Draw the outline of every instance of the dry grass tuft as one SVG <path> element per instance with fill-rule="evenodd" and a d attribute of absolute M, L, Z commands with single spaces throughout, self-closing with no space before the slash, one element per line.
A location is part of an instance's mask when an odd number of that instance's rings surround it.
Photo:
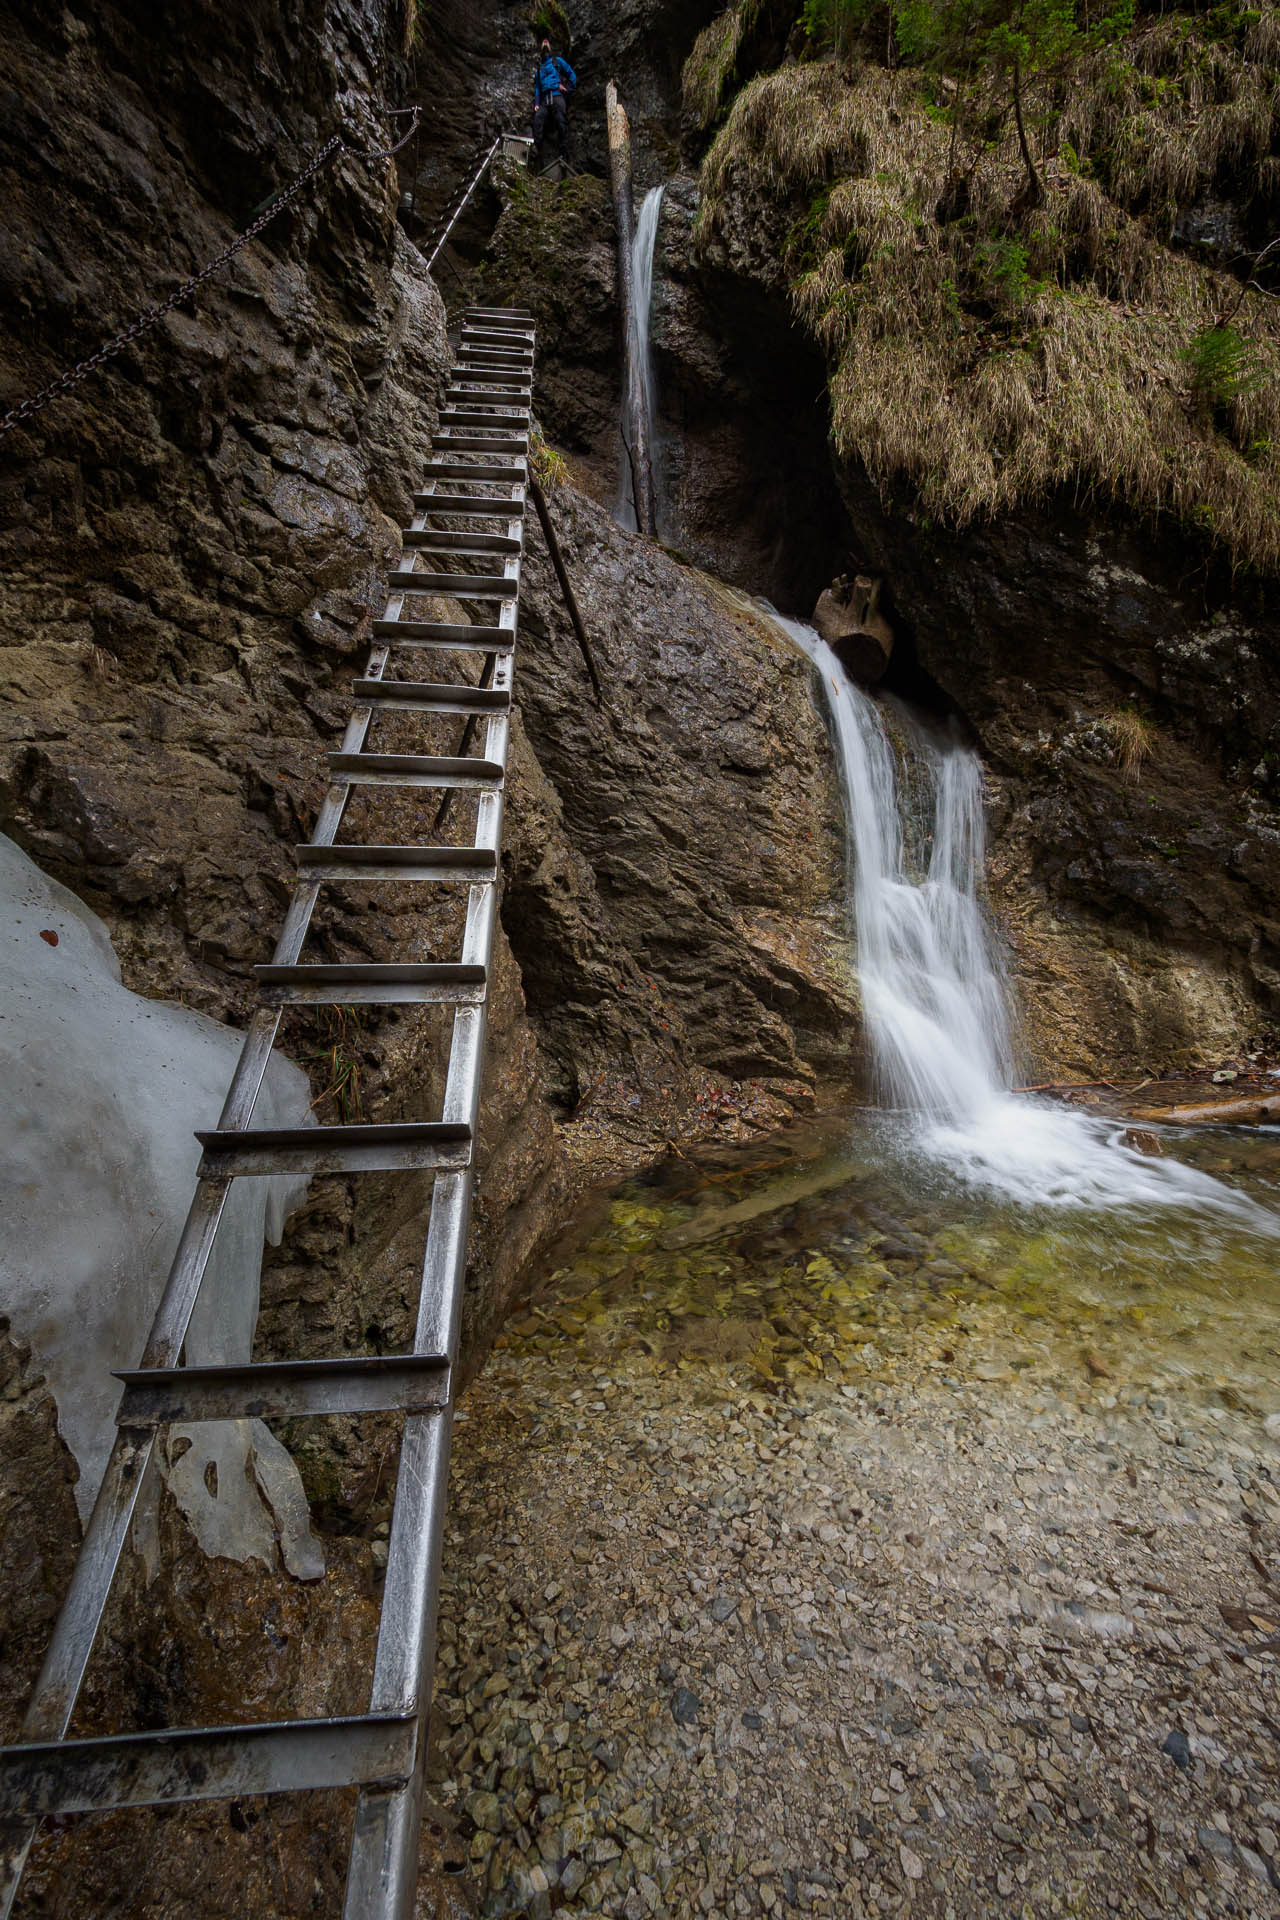
<path fill-rule="evenodd" d="M 734 174 L 784 195 L 827 184 L 841 175 L 866 172 L 881 104 L 867 91 L 847 86 L 834 62 L 822 62 L 779 70 L 753 80 L 740 92 L 704 163 L 703 188 L 712 206 Z"/>
<path fill-rule="evenodd" d="M 1100 724 L 1108 736 L 1120 771 L 1127 778 L 1136 778 L 1142 767 L 1154 754 L 1158 740 L 1157 728 L 1152 722 L 1132 708 L 1124 708 L 1103 717 Z"/>
<path fill-rule="evenodd" d="M 760 197 L 809 209 L 793 228 L 793 295 L 797 311 L 828 354 L 833 436 L 841 455 L 862 462 L 888 503 L 905 482 L 925 512 L 956 525 L 1063 493 L 1096 494 L 1146 513 L 1168 512 L 1245 563 L 1280 572 L 1280 303 L 1259 302 L 1236 317 L 1251 376 L 1208 409 L 1192 387 L 1197 348 L 1238 293 L 1238 283 L 1167 247 L 1153 217 L 1124 204 L 1137 193 L 1134 151 L 1152 128 L 1118 132 L 1113 157 L 1124 191 L 1088 174 L 1065 145 L 1043 162 L 1046 202 L 1028 214 L 1020 197 L 1025 177 L 1012 136 L 974 159 L 963 217 L 937 217 L 948 161 L 948 131 L 929 111 L 918 76 L 869 66 L 848 83 L 833 61 L 791 68 L 755 80 L 740 93 L 703 166 L 702 238 L 758 211 Z M 1245 122 L 1222 117 L 1192 167 L 1175 139 L 1154 169 L 1159 195 L 1191 192 L 1229 151 L 1247 150 L 1260 125 L 1248 117 L 1275 77 L 1240 75 L 1245 62 L 1214 47 L 1194 74 L 1196 89 L 1235 87 L 1222 111 L 1247 103 Z M 1152 29 L 1125 70 L 1153 71 L 1176 54 L 1175 36 Z M 1086 113 L 1073 93 L 1076 132 L 1082 140 Z"/>
<path fill-rule="evenodd" d="M 1168 15 L 1121 44 L 1098 52 L 1082 65 L 1058 123 L 1057 134 L 1080 153 L 1090 155 L 1111 196 L 1132 211 L 1149 211 L 1162 231 L 1167 232 L 1178 210 L 1205 189 L 1235 181 L 1248 191 L 1280 132 L 1280 17 L 1271 6 L 1260 14 L 1240 51 L 1195 37 L 1186 15 Z"/>

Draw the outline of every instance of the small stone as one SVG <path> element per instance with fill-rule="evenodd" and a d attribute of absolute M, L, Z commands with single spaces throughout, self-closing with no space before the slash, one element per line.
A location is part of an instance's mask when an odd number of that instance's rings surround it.
<path fill-rule="evenodd" d="M 699 1698 L 686 1687 L 681 1686 L 676 1689 L 671 1699 L 671 1713 L 677 1724 L 684 1726 L 692 1726 L 696 1724 L 701 1705 Z"/>
<path fill-rule="evenodd" d="M 724 1594 L 720 1594 L 714 1601 L 710 1609 L 711 1617 L 716 1623 L 722 1623 L 729 1619 L 736 1610 L 739 1603 L 736 1597 Z"/>
<path fill-rule="evenodd" d="M 924 1872 L 924 1863 L 920 1855 L 904 1843 L 900 1843 L 898 1851 L 902 1870 L 909 1880 L 921 1880 Z"/>
<path fill-rule="evenodd" d="M 1204 1851 L 1224 1860 L 1230 1859 L 1234 1851 L 1233 1843 L 1229 1836 L 1212 1827 L 1199 1827 L 1197 1831 L 1197 1842 Z"/>
<path fill-rule="evenodd" d="M 1160 1750 L 1168 1755 L 1181 1770 L 1186 1771 L 1191 1770 L 1192 1758 L 1186 1734 L 1181 1729 L 1175 1728 L 1170 1731 Z"/>
<path fill-rule="evenodd" d="M 478 1830 L 497 1836 L 502 1830 L 501 1804 L 496 1793 L 475 1790 L 467 1795 L 464 1802 L 465 1811 Z"/>
<path fill-rule="evenodd" d="M 1241 1863 L 1254 1879 L 1264 1886 L 1271 1886 L 1271 1874 L 1266 1862 L 1253 1850 L 1241 1844 L 1237 1844 L 1236 1853 Z"/>

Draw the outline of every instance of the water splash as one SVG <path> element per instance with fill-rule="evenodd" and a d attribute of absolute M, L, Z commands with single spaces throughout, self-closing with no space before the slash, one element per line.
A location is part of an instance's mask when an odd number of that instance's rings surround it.
<path fill-rule="evenodd" d="M 664 187 L 658 186 L 647 191 L 637 221 L 632 245 L 633 307 L 629 320 L 626 360 L 627 404 L 623 413 L 623 421 L 643 419 L 654 468 L 655 500 L 658 483 L 655 431 L 655 392 L 650 333 L 656 245 Z M 633 476 L 625 445 L 622 451 L 622 481 L 617 517 L 621 525 L 634 532 L 638 529 Z"/>
<path fill-rule="evenodd" d="M 811 628 L 773 615 L 780 628 L 817 667 L 831 711 L 848 822 L 859 974 L 868 1036 L 883 1099 L 906 1112 L 906 1144 L 967 1184 L 992 1190 L 1023 1206 L 1138 1210 L 1173 1206 L 1224 1217 L 1270 1235 L 1280 1233 L 1280 1217 L 1211 1177 L 1170 1158 L 1149 1158 L 1124 1145 L 1123 1125 L 1013 1094 L 1007 989 L 978 895 L 985 853 L 981 762 L 959 739 L 932 736 L 906 708 L 894 707 L 895 723 L 903 738 L 900 764 L 880 705 L 850 682 L 834 653 Z"/>

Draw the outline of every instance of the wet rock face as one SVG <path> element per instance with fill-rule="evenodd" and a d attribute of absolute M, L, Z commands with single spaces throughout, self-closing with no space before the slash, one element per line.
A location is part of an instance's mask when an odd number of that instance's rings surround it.
<path fill-rule="evenodd" d="M 521 705 L 524 729 L 543 778 L 519 778 L 512 792 L 513 829 L 503 914 L 542 1046 L 556 1064 L 558 1096 L 573 1105 L 613 1063 L 624 1062 L 640 1084 L 677 1088 L 692 1070 L 771 1083 L 791 1102 L 819 1077 L 849 1076 L 856 1042 L 844 948 L 844 877 L 839 804 L 831 757 L 803 661 L 749 611 L 616 524 L 584 496 L 559 487 L 550 507 L 589 627 L 605 692 L 604 710 L 595 704 L 536 528 L 530 535 L 522 607 Z"/>
<path fill-rule="evenodd" d="M 0 1316 L 0 1482 L 6 1489 L 5 1524 L 0 1533 L 0 1621 L 0 1738 L 13 1738 L 25 1700 L 27 1676 L 41 1655 L 71 1569 L 79 1528 L 74 1489 L 79 1474 L 72 1454 L 57 1433 L 57 1408 L 28 1346 L 11 1339 L 8 1319 Z"/>
<path fill-rule="evenodd" d="M 550 441 L 579 457 L 579 470 L 591 474 L 602 497 L 610 497 L 616 481 L 620 368 L 616 307 L 616 243 L 607 183 L 590 173 L 558 183 L 531 177 L 520 167 L 503 174 L 504 206 L 488 244 L 478 283 L 485 304 L 526 306 L 536 319 L 539 345 L 534 382 L 534 409 Z"/>
<path fill-rule="evenodd" d="M 656 265 L 652 327 L 659 407 L 659 434 L 668 538 L 721 576 L 772 598 L 783 610 L 807 617 L 820 590 L 845 563 L 847 541 L 841 504 L 830 483 L 822 361 L 790 316 L 784 282 L 774 266 L 772 278 L 743 274 L 727 255 L 707 254 L 694 235 L 699 201 L 695 182 L 683 175 L 672 180 L 664 197 Z"/>

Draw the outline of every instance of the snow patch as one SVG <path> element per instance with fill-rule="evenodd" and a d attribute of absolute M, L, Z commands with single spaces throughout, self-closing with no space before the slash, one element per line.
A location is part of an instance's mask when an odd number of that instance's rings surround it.
<path fill-rule="evenodd" d="M 204 1015 L 126 990 L 107 930 L 76 896 L 44 875 L 13 843 L 0 834 L 0 1064 L 5 1092 L 5 1125 L 0 1147 L 0 1286 L 14 1329 L 38 1355 L 58 1407 L 60 1429 L 81 1470 L 77 1495 L 83 1517 L 92 1506 L 111 1445 L 119 1390 L 111 1370 L 135 1367 L 191 1200 L 200 1152 L 193 1130 L 215 1126 L 240 1050 L 241 1036 Z M 274 1565 L 277 1541 L 291 1573 L 315 1578 L 324 1571 L 295 1464 L 261 1421 L 176 1427 L 157 1454 L 170 1487 L 205 1552 Z M 252 1356 L 264 1236 L 278 1244 L 287 1215 L 305 1192 L 306 1180 L 275 1177 L 234 1182 L 184 1349 L 189 1365 L 248 1362 Z M 298 1126 L 308 1119 L 310 1091 L 302 1071 L 274 1054 L 254 1114 L 257 1126 Z M 139 1513 L 142 1540 L 155 1539 L 154 1514 Z"/>

